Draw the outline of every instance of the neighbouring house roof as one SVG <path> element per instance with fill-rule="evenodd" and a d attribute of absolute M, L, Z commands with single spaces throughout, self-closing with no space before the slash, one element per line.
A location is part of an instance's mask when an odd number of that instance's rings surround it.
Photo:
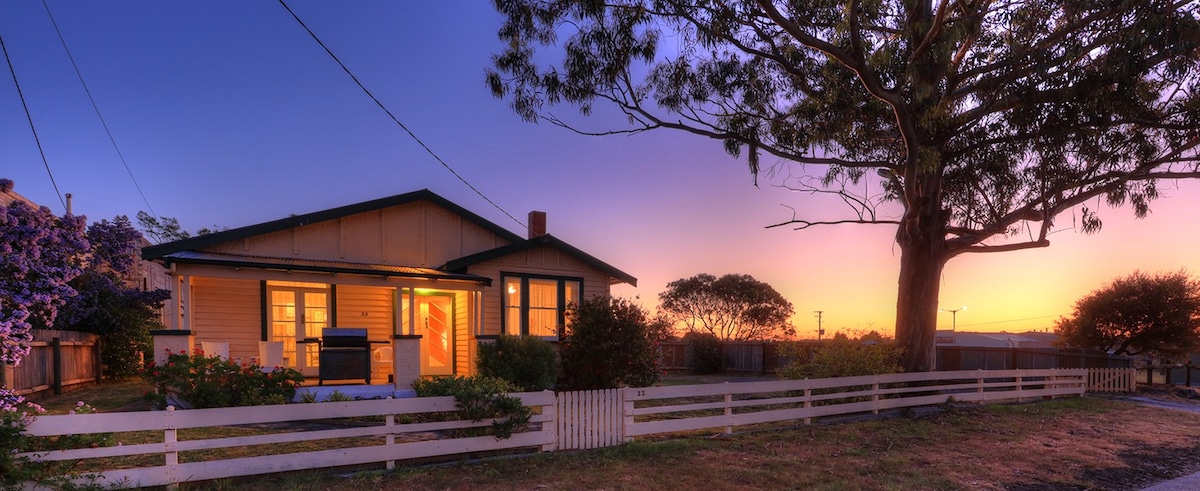
<path fill-rule="evenodd" d="M 511 242 L 524 241 L 522 237 L 489 221 L 474 213 L 428 190 L 416 191 L 302 215 L 295 215 L 285 218 L 259 224 L 236 228 L 143 248 L 142 255 L 144 259 L 158 259 L 177 252 L 199 249 L 249 237 L 290 229 L 314 223 L 424 200 L 430 201 Z"/>
<path fill-rule="evenodd" d="M 239 255 L 192 251 L 178 251 L 160 257 L 168 267 L 171 263 L 196 264 L 296 271 L 309 271 L 367 275 L 444 280 L 470 281 L 490 286 L 492 279 L 482 276 L 460 273 L 453 273 L 429 268 L 333 261 Z"/>
<path fill-rule="evenodd" d="M 1054 333 L 1033 331 L 1020 333 L 997 332 L 993 333 L 956 331 L 937 331 L 936 336 L 938 346 L 953 346 L 991 348 L 1051 348 L 1058 336 Z"/>
<path fill-rule="evenodd" d="M 532 249 L 541 246 L 548 246 L 559 250 L 607 274 L 611 277 L 635 287 L 637 282 L 636 278 L 618 269 L 551 235 L 547 234 L 519 242 L 456 259 L 448 262 L 439 269 L 456 272 L 465 272 L 469 266 Z"/>
<path fill-rule="evenodd" d="M 37 204 L 21 195 L 13 190 L 9 189 L 0 191 L 0 206 L 6 207 L 13 202 L 18 201 L 24 202 L 34 208 L 38 208 Z"/>

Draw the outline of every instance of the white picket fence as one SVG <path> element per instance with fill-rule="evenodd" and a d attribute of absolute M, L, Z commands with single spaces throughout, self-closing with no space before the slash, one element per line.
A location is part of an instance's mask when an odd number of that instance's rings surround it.
<path fill-rule="evenodd" d="M 1136 375 L 1136 368 L 1128 367 L 1130 368 L 1094 368 L 1088 369 L 1088 376 L 1087 391 L 1092 392 L 1136 392 L 1137 388 Z"/>
<path fill-rule="evenodd" d="M 448 436 L 447 431 L 490 425 L 491 421 L 412 422 L 416 414 L 456 410 L 453 397 L 375 400 L 214 409 L 49 416 L 38 417 L 27 429 L 35 436 L 152 431 L 162 435 L 161 441 L 20 455 L 43 460 L 82 460 L 112 457 L 155 456 L 160 465 L 100 471 L 100 482 L 128 486 L 152 486 L 309 469 L 383 463 L 390 470 L 398 460 L 523 448 L 545 451 L 595 448 L 618 445 L 638 436 L 717 428 L 729 433 L 739 426 L 786 421 L 809 423 L 814 418 L 947 403 L 1034 399 L 1083 394 L 1088 382 L 1087 369 L 1057 369 L 913 373 L 841 378 L 618 389 L 564 393 L 543 392 L 514 394 L 536 410 L 529 429 L 506 439 Z M 284 432 L 220 438 L 179 439 L 179 430 L 341 419 L 360 418 L 359 424 L 322 429 L 289 429 Z M 267 455 L 206 459 L 180 453 L 238 448 L 256 451 Z M 287 449 L 288 444 L 327 441 L 320 450 Z M 353 438 L 363 439 L 339 449 L 332 441 Z"/>

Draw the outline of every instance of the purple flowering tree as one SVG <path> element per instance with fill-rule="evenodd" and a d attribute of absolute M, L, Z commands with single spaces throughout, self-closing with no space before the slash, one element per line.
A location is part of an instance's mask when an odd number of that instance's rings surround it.
<path fill-rule="evenodd" d="M 0 208 L 0 364 L 16 364 L 29 352 L 29 344 L 32 339 L 31 329 L 36 325 L 53 325 L 60 306 L 76 292 L 67 283 L 82 273 L 89 247 L 83 217 L 69 216 L 57 217 L 46 207 L 34 207 L 25 202 L 18 200 Z M 0 179 L 0 192 L 12 190 L 12 180 Z"/>
<path fill-rule="evenodd" d="M 88 225 L 87 236 L 91 246 L 88 266 L 80 275 L 68 283 L 78 294 L 69 298 L 59 310 L 55 328 L 95 333 L 103 337 L 104 348 L 101 352 L 106 374 L 112 376 L 128 376 L 137 373 L 141 356 L 150 354 L 152 343 L 150 329 L 161 328 L 158 310 L 171 293 L 167 290 L 142 291 L 137 285 L 125 281 L 135 272 L 136 256 L 143 237 L 126 216 L 117 216 L 112 221 L 102 220 Z"/>

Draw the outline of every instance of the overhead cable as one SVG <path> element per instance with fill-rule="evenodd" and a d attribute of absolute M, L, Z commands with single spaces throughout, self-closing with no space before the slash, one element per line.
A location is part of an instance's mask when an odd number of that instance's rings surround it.
<path fill-rule="evenodd" d="M 63 206 L 64 210 L 68 209 L 66 203 L 58 187 L 41 144 L 27 104 L 22 91 L 10 57 L 2 37 L 0 35 L 0 51 L 3 51 L 4 56 L 13 79 L 14 84 L 21 102 L 37 147 L 45 168 L 58 198 Z"/>
<path fill-rule="evenodd" d="M 46 1 L 42 0 L 45 9 L 83 88 L 101 123 L 116 153 L 151 215 L 156 218 L 158 218 L 154 211 L 142 189 L 133 174 L 127 162 L 119 148 L 89 89 L 73 56 L 62 34 Z"/>
<path fill-rule="evenodd" d="M 279 0 L 280 3 L 292 16 L 325 51 L 346 73 L 371 100 L 380 108 L 402 129 L 428 153 L 454 176 L 483 199 L 510 218 L 520 226 L 525 228 L 526 224 L 517 219 L 485 195 L 478 189 L 470 183 L 439 156 L 404 124 L 378 99 L 320 39 L 298 16 L 287 4 L 284 0 Z"/>

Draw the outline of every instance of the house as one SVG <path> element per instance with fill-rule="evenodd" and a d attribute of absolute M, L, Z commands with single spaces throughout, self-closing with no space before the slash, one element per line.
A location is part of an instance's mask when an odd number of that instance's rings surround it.
<path fill-rule="evenodd" d="M 171 276 L 172 298 L 167 306 L 167 330 L 155 332 L 155 357 L 161 360 L 167 349 L 194 349 L 206 343 L 220 343 L 230 358 L 255 358 L 297 369 L 309 377 L 342 378 L 334 363 L 361 378 L 352 366 L 362 363 L 358 354 L 363 332 L 368 343 L 370 380 L 392 380 L 398 390 L 419 376 L 472 375 L 476 346 L 503 333 L 529 335 L 555 340 L 568 305 L 583 298 L 609 294 L 611 284 L 636 284 L 636 278 L 547 233 L 545 213 L 531 212 L 528 237 L 519 236 L 429 191 L 423 190 L 214 233 L 143 248 L 143 258 L 163 264 Z M 342 360 L 338 346 L 348 343 L 358 351 Z M 328 363 L 322 368 L 322 349 Z"/>

